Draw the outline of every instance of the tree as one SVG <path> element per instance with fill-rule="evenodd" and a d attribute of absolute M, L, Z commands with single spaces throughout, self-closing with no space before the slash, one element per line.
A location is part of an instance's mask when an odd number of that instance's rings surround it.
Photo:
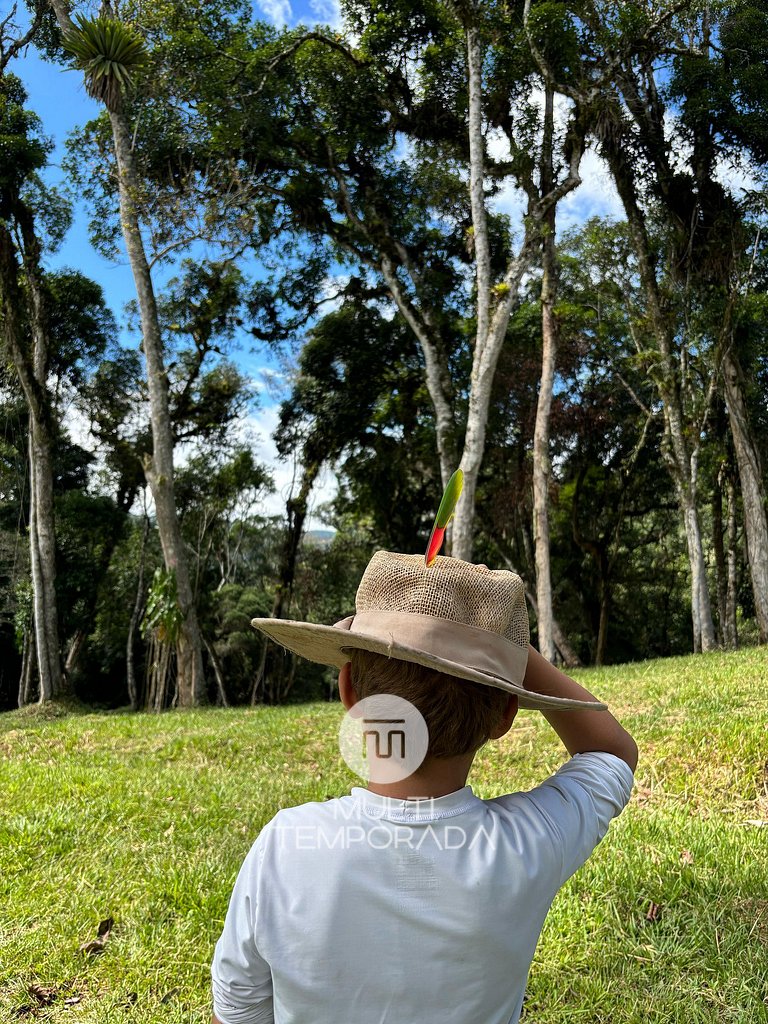
<path fill-rule="evenodd" d="M 277 572 L 271 617 L 283 617 L 291 608 L 297 564 L 312 488 L 324 465 L 339 464 L 345 453 L 349 459 L 368 445 L 383 404 L 396 392 L 403 392 L 408 364 L 418 366 L 411 334 L 401 322 L 389 320 L 359 299 L 348 298 L 338 310 L 326 315 L 310 330 L 302 350 L 290 396 L 281 404 L 280 419 L 275 435 L 278 451 L 282 457 L 294 456 L 300 467 L 299 486 L 286 503 L 287 522 Z M 280 700 L 286 696 L 293 677 L 294 663 L 265 645 L 261 666 L 254 680 L 252 703 L 257 699 Z M 417 534 L 413 506 L 409 506 L 411 542 Z M 387 496 L 387 508 L 394 494 Z"/>
<path fill-rule="evenodd" d="M 674 4 L 653 11 L 644 4 L 625 4 L 612 17 L 602 2 L 580 3 L 578 11 L 558 7 L 553 16 L 563 34 L 570 37 L 577 62 L 587 61 L 596 69 L 593 81 L 581 77 L 572 66 L 547 53 L 544 37 L 533 43 L 542 72 L 562 92 L 587 110 L 600 150 L 610 169 L 627 217 L 645 298 L 647 333 L 638 332 L 638 343 L 649 356 L 648 365 L 663 404 L 665 420 L 665 442 L 662 451 L 677 492 L 686 533 L 691 569 L 694 650 L 712 650 L 715 640 L 699 512 L 698 473 L 699 442 L 710 410 L 716 380 L 711 361 L 703 389 L 685 386 L 680 376 L 687 357 L 689 340 L 676 332 L 670 292 L 658 271 L 657 255 L 652 246 L 651 211 L 646 203 L 645 177 L 649 172 L 661 187 L 678 179 L 671 165 L 671 151 L 667 142 L 654 60 L 663 52 L 675 30 L 670 24 L 686 5 Z M 552 11 L 543 4 L 546 15 Z"/>
<path fill-rule="evenodd" d="M 542 363 L 533 446 L 533 504 L 538 634 L 539 651 L 549 661 L 555 661 L 551 576 L 550 571 L 550 538 L 548 508 L 551 467 L 549 444 L 549 425 L 555 373 L 557 342 L 557 326 L 555 312 L 557 277 L 555 246 L 556 208 L 554 203 L 545 216 L 543 236 L 541 241 L 542 259 L 541 311 L 542 317 Z M 551 190 L 553 183 L 554 90 L 550 82 L 545 87 L 545 104 L 540 169 L 541 190 L 546 193 Z"/>
<path fill-rule="evenodd" d="M 19 79 L 0 68 L 0 133 L 14 152 L 0 170 L 0 312 L 4 349 L 15 370 L 29 413 L 29 443 L 30 501 L 29 534 L 34 610 L 34 631 L 41 702 L 64 695 L 65 683 L 61 665 L 56 590 L 56 548 L 53 497 L 53 453 L 55 426 L 52 397 L 48 385 L 51 355 L 48 314 L 41 258 L 43 245 L 38 231 L 35 204 L 44 199 L 36 174 L 45 164 L 50 145 L 41 139 L 39 119 L 24 109 L 26 95 Z M 49 223 L 56 238 L 66 227 L 66 212 L 53 195 Z"/>
<path fill-rule="evenodd" d="M 733 190 L 717 181 L 718 160 L 724 157 L 740 160 L 748 153 L 755 170 L 764 172 L 768 162 L 768 137 L 763 114 L 768 94 L 764 75 L 755 72 L 764 61 L 768 16 L 762 4 L 743 0 L 722 5 L 706 5 L 696 22 L 688 26 L 688 47 L 675 47 L 670 94 L 678 109 L 681 133 L 692 150 L 688 187 L 661 187 L 661 199 L 681 236 L 677 246 L 687 245 L 690 254 L 680 269 L 690 275 L 699 302 L 706 307 L 708 321 L 718 324 L 713 347 L 723 389 L 741 489 L 749 568 L 761 643 L 768 642 L 768 524 L 764 468 L 748 411 L 746 378 L 743 370 L 740 322 L 745 316 L 763 230 L 748 202 L 739 201 Z M 757 203 L 761 220 L 765 216 Z"/>
<path fill-rule="evenodd" d="M 124 101 L 125 92 L 146 64 L 147 57 L 141 37 L 131 28 L 112 16 L 107 4 L 107 14 L 89 22 L 82 18 L 73 24 L 63 0 L 51 0 L 66 47 L 84 71 L 87 91 L 105 104 L 112 130 L 123 235 L 136 287 L 146 365 L 152 429 L 152 452 L 144 459 L 144 470 L 154 498 L 158 527 L 166 570 L 175 575 L 180 614 L 180 624 L 177 636 L 177 660 L 179 703 L 183 706 L 200 704 L 205 697 L 201 642 L 188 565 L 175 506 L 174 485 L 173 436 L 168 395 L 168 382 L 154 288 L 141 230 L 136 198 L 140 191 L 140 183 Z"/>
<path fill-rule="evenodd" d="M 504 6 L 425 4 L 405 11 L 393 3 L 374 13 L 364 4 L 349 4 L 346 13 L 360 41 L 352 47 L 332 32 L 302 30 L 252 45 L 260 35 L 248 26 L 233 33 L 224 50 L 231 58 L 230 88 L 222 88 L 222 67 L 217 57 L 209 77 L 201 66 L 193 83 L 206 129 L 210 150 L 221 162 L 226 156 L 250 182 L 252 196 L 266 192 L 312 245 L 324 237 L 364 287 L 385 293 L 418 339 L 423 355 L 425 379 L 434 408 L 441 477 L 445 483 L 460 460 L 466 480 L 453 538 L 455 554 L 471 557 L 475 482 L 482 459 L 490 386 L 521 278 L 532 261 L 538 227 L 550 206 L 578 184 L 579 122 L 570 123 L 563 170 L 546 196 L 535 188 L 530 153 L 536 146 L 536 105 L 525 101 L 537 69 L 506 38 L 523 31 Z M 530 202 L 516 242 L 507 219 L 492 213 L 492 197 L 511 181 L 524 185 Z M 512 156 L 491 158 L 487 133 L 502 133 Z M 510 88 L 523 106 L 519 118 L 510 108 Z M 463 377 L 456 376 L 467 349 L 471 354 Z"/>

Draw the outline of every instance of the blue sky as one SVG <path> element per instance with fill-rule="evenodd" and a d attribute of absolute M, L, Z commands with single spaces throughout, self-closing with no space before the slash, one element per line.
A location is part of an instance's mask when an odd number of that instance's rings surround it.
<path fill-rule="evenodd" d="M 56 147 L 51 157 L 47 177 L 50 182 L 63 183 L 60 162 L 64 154 L 64 141 L 71 130 L 96 116 L 100 107 L 86 95 L 80 75 L 44 61 L 33 47 L 29 47 L 23 59 L 16 62 L 15 71 L 22 79 L 29 96 L 28 105 L 42 120 L 45 133 L 53 139 Z M 126 301 L 134 296 L 133 282 L 127 260 L 121 260 L 118 265 L 110 264 L 95 252 L 88 239 L 87 216 L 81 204 L 75 204 L 73 225 L 59 251 L 48 259 L 50 267 L 72 266 L 99 282 L 103 287 L 107 301 L 117 316 Z"/>

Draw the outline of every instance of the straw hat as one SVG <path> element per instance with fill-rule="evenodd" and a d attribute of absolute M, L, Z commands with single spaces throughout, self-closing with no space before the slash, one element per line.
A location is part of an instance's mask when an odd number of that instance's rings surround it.
<path fill-rule="evenodd" d="M 360 649 L 419 664 L 452 676 L 495 687 L 517 695 L 520 708 L 563 710 L 580 708 L 605 709 L 605 704 L 545 696 L 526 689 L 523 684 L 528 657 L 529 627 L 522 579 L 508 570 L 495 571 L 454 558 L 439 556 L 431 567 L 425 567 L 424 556 L 377 551 L 367 565 L 356 595 L 356 614 L 331 626 L 282 619 L 256 618 L 250 624 L 283 647 L 311 661 L 340 668 L 349 660 L 349 651 Z"/>

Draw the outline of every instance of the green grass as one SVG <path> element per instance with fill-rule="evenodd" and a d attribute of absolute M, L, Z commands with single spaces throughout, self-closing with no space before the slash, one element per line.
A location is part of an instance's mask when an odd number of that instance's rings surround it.
<path fill-rule="evenodd" d="M 159 716 L 112 713 L 58 715 L 54 709 L 29 709 L 0 716 L 0 1020 L 88 1022 L 204 1022 L 209 1020 L 209 964 L 238 867 L 260 828 L 281 806 L 343 793 L 358 782 L 338 756 L 336 742 L 341 706 L 316 704 L 290 708 L 174 712 Z M 768 785 L 768 650 L 754 649 L 579 672 L 580 681 L 609 702 L 642 748 L 635 796 L 588 863 L 559 894 L 548 917 L 531 972 L 523 1019 L 531 1024 L 765 1022 L 768 1016 L 768 827 Z M 563 761 L 562 747 L 539 715 L 527 711 L 503 740 L 480 751 L 469 780 L 482 797 L 535 785 Z M 96 956 L 79 951 L 108 916 L 116 922 L 103 952 Z M 55 990 L 50 1006 L 28 993 L 33 985 Z M 660 907 L 655 920 L 647 920 L 651 903 Z"/>

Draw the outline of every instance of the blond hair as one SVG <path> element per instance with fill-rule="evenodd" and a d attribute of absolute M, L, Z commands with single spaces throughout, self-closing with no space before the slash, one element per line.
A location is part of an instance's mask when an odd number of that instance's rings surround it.
<path fill-rule="evenodd" d="M 362 650 L 349 651 L 351 666 L 351 683 L 358 699 L 381 693 L 394 694 L 407 700 L 417 708 L 425 719 L 429 734 L 428 757 L 447 758 L 475 752 L 490 738 L 491 733 L 501 722 L 503 714 L 511 695 L 499 689 L 455 677 L 409 662 Z"/>

